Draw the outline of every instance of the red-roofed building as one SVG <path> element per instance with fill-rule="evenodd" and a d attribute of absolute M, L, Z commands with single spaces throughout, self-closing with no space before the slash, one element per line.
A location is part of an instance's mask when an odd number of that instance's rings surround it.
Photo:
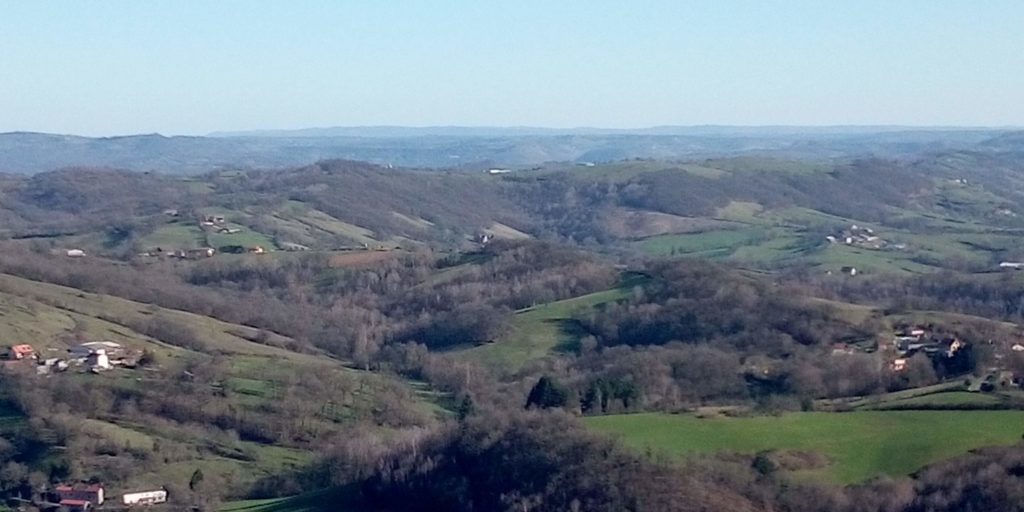
<path fill-rule="evenodd" d="M 34 357 L 35 353 L 33 347 L 27 344 L 20 344 L 9 347 L 9 359 L 14 360 L 21 360 Z"/>
<path fill-rule="evenodd" d="M 102 505 L 104 501 L 104 490 L 102 486 L 97 484 L 76 484 L 74 485 L 61 485 L 56 487 L 54 491 L 60 504 L 67 507 L 76 506 L 81 508 L 73 508 L 70 510 L 87 510 L 92 506 Z M 81 502 L 85 503 L 84 508 Z"/>

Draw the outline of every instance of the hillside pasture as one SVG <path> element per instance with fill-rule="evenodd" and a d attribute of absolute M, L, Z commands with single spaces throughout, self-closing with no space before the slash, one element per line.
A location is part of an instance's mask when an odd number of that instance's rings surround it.
<path fill-rule="evenodd" d="M 363 507 L 359 506 L 355 490 L 345 487 L 339 487 L 322 491 L 318 491 L 291 497 L 256 500 L 250 500 L 230 502 L 225 504 L 220 508 L 220 512 L 329 512 L 366 511 Z"/>
<path fill-rule="evenodd" d="M 924 274 L 937 271 L 938 268 L 911 260 L 908 254 L 895 251 L 886 251 L 867 249 L 837 244 L 833 244 L 814 254 L 809 263 L 819 266 L 824 269 L 838 271 L 844 266 L 850 266 L 856 268 L 860 273 Z"/>
<path fill-rule="evenodd" d="M 227 246 L 231 246 L 254 247 L 259 246 L 266 249 L 270 249 L 275 247 L 274 241 L 269 237 L 263 234 L 244 228 L 232 226 L 242 230 L 236 233 L 209 233 L 206 238 L 210 246 L 216 248 Z"/>
<path fill-rule="evenodd" d="M 181 222 L 177 222 L 159 227 L 147 235 L 141 238 L 139 243 L 143 248 L 148 249 L 159 247 L 165 250 L 184 249 L 196 248 L 205 245 L 205 238 L 203 233 L 198 226 Z"/>
<path fill-rule="evenodd" d="M 730 229 L 740 227 L 735 223 L 703 217 L 687 217 L 658 212 L 620 208 L 612 211 L 605 217 L 604 226 L 612 234 L 618 238 L 636 240 L 667 234 L 698 233 L 711 230 Z"/>
<path fill-rule="evenodd" d="M 1000 395 L 974 392 L 955 392 L 939 393 L 891 401 L 875 407 L 880 410 L 920 408 L 924 409 L 933 408 L 997 408 L 1006 402 L 1006 398 Z"/>
<path fill-rule="evenodd" d="M 640 282 L 641 277 L 634 276 L 624 280 L 622 284 L 616 288 L 524 309 L 516 312 L 510 334 L 495 342 L 472 348 L 462 352 L 458 355 L 494 368 L 498 368 L 511 372 L 517 371 L 529 362 L 549 355 L 560 348 L 569 348 L 580 339 L 579 333 L 573 329 L 572 317 L 577 312 L 626 298 L 634 286 Z"/>
<path fill-rule="evenodd" d="M 371 244 L 378 243 L 376 238 L 371 230 L 346 222 L 340 220 L 318 210 L 310 209 L 300 215 L 293 217 L 295 221 L 310 228 L 350 239 L 355 243 L 362 243 Z"/>
<path fill-rule="evenodd" d="M 802 175 L 824 173 L 833 169 L 835 165 L 827 161 L 781 159 L 777 158 L 757 156 L 739 156 L 726 158 L 709 159 L 702 162 L 700 166 L 727 172 L 748 172 Z"/>
<path fill-rule="evenodd" d="M 396 258 L 396 253 L 392 251 L 362 250 L 335 252 L 330 256 L 329 263 L 332 268 L 357 268 L 370 266 Z"/>
<path fill-rule="evenodd" d="M 273 333 L 264 333 L 265 343 L 253 342 L 261 335 L 258 329 L 228 323 L 209 317 L 158 307 L 107 295 L 89 293 L 63 286 L 33 281 L 0 273 L 0 293 L 18 298 L 10 300 L 15 304 L 22 303 L 36 319 L 37 312 L 60 324 L 36 326 L 8 323 L 8 328 L 17 328 L 25 332 L 38 331 L 44 338 L 36 338 L 35 342 L 45 345 L 51 344 L 58 335 L 67 333 L 78 319 L 84 323 L 86 329 L 96 329 L 97 338 L 123 342 L 132 347 L 168 349 L 172 347 L 135 332 L 127 325 L 145 322 L 158 315 L 188 326 L 213 349 L 226 354 L 250 354 L 302 360 L 315 360 L 314 356 L 296 353 L 279 347 L 293 345 L 295 340 Z"/>
<path fill-rule="evenodd" d="M 751 264 L 769 266 L 798 258 L 806 254 L 811 249 L 804 238 L 796 234 L 779 230 L 777 235 L 755 244 L 738 247 L 729 255 L 728 259 L 745 264 Z"/>
<path fill-rule="evenodd" d="M 46 357 L 58 357 L 71 344 L 83 339 L 116 341 L 131 349 L 150 349 L 155 362 L 143 368 L 116 370 L 95 374 L 73 369 L 51 377 L 75 388 L 130 397 L 152 386 L 165 386 L 174 380 L 191 387 L 193 372 L 212 375 L 206 407 L 231 412 L 241 418 L 265 415 L 283 429 L 299 429 L 312 434 L 336 432 L 345 424 L 365 422 L 380 411 L 379 403 L 398 403 L 424 418 L 442 416 L 451 397 L 386 376 L 347 368 L 343 362 L 306 347 L 307 353 L 291 351 L 301 346 L 290 338 L 213 318 L 51 284 L 0 274 L 0 335 L 7 339 L 29 342 Z M 112 492 L 171 484 L 184 485 L 198 468 L 209 477 L 224 478 L 243 486 L 270 475 L 285 473 L 310 462 L 315 456 L 315 448 L 293 440 L 285 444 L 273 444 L 216 429 L 202 430 L 190 425 L 130 411 L 113 411 L 80 419 L 81 434 L 99 446 L 163 451 L 177 455 L 170 463 L 137 467 L 120 482 L 109 487 Z M 171 345 L 130 328 L 156 316 L 188 327 L 202 343 L 188 346 Z M 28 423 L 13 410 L 0 409 L 0 432 L 24 427 Z M 78 461 L 88 472 L 109 462 L 109 454 L 79 454 Z"/>
<path fill-rule="evenodd" d="M 501 223 L 495 222 L 488 227 L 488 230 L 496 237 L 500 239 L 513 240 L 525 240 L 533 237 L 527 233 L 526 233 L 507 225 Z"/>
<path fill-rule="evenodd" d="M 634 243 L 635 247 L 645 254 L 660 256 L 673 255 L 680 255 L 716 258 L 726 257 L 738 248 L 747 245 L 754 245 L 761 236 L 758 231 L 749 229 L 717 229 L 696 233 L 664 235 L 647 238 Z"/>
<path fill-rule="evenodd" d="M 717 209 L 713 218 L 753 224 L 759 223 L 758 214 L 765 209 L 760 203 L 745 201 L 730 201 L 727 205 Z"/>
<path fill-rule="evenodd" d="M 794 476 L 847 484 L 860 482 L 878 475 L 907 475 L 927 465 L 985 446 L 1008 445 L 1018 442 L 1024 429 L 1024 411 L 864 411 L 845 413 L 811 412 L 741 418 L 698 418 L 692 415 L 642 414 L 589 417 L 584 421 L 594 430 L 619 437 L 631 448 L 678 457 L 685 457 L 703 453 L 730 452 L 753 454 L 767 450 L 793 450 L 817 452 L 829 458 L 830 464 L 824 468 L 795 472 Z"/>

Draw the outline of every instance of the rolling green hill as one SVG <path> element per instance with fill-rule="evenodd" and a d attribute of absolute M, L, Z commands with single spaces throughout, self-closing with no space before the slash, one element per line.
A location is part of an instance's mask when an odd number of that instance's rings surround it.
<path fill-rule="evenodd" d="M 1024 183 L 1010 170 L 1021 162 L 1002 154 L 954 152 L 923 156 L 913 163 L 879 160 L 806 160 L 746 156 L 681 162 L 638 160 L 587 166 L 556 165 L 498 176 L 463 172 L 424 172 L 337 161 L 284 170 L 220 172 L 185 179 L 105 170 L 68 170 L 0 181 L 0 209 L 7 238 L 29 240 L 57 251 L 78 246 L 91 253 L 126 258 L 154 247 L 181 249 L 203 246 L 262 246 L 269 249 L 302 246 L 318 250 L 380 245 L 466 249 L 483 233 L 503 238 L 558 237 L 660 257 L 684 256 L 717 259 L 759 269 L 798 268 L 825 272 L 851 265 L 866 273 L 929 273 L 937 269 L 990 270 L 1000 261 L 1024 258 L 1024 251 L 1014 242 L 1024 230 L 1024 213 L 1014 209 L 1024 195 Z M 854 225 L 872 228 L 881 241 L 880 246 L 826 242 Z M 199 214 L 224 215 L 231 235 L 198 227 Z M 176 210 L 180 215 L 169 218 L 163 211 Z"/>

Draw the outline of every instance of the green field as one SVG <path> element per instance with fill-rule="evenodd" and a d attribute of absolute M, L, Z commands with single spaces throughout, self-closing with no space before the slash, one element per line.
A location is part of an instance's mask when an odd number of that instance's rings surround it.
<path fill-rule="evenodd" d="M 197 226 L 180 223 L 175 223 L 159 227 L 151 233 L 143 237 L 139 242 L 141 246 L 147 249 L 158 247 L 168 250 L 181 249 L 189 249 L 203 246 L 205 244 L 203 233 Z"/>
<path fill-rule="evenodd" d="M 909 246 L 907 250 L 875 250 L 838 244 L 825 246 L 823 241 L 808 237 L 805 227 L 824 224 L 840 225 L 854 222 L 811 210 L 791 208 L 791 209 L 759 213 L 743 220 L 752 226 L 739 229 L 720 229 L 694 233 L 659 235 L 632 242 L 632 246 L 643 253 L 655 256 L 684 256 L 731 260 L 743 264 L 765 266 L 801 262 L 809 266 L 835 271 L 844 266 L 854 266 L 861 272 L 916 274 L 934 272 L 946 261 L 964 262 L 983 267 L 989 264 L 993 252 L 1006 250 L 1014 244 L 1006 235 L 970 233 L 914 234 L 886 229 L 885 235 Z M 741 211 L 740 206 L 734 206 L 732 217 L 751 215 L 751 211 Z"/>
<path fill-rule="evenodd" d="M 726 257 L 739 247 L 755 244 L 758 237 L 757 231 L 751 230 L 713 230 L 699 233 L 668 235 L 657 236 L 638 241 L 634 245 L 642 252 L 653 255 L 687 255 L 707 257 Z"/>
<path fill-rule="evenodd" d="M 151 450 L 155 442 L 154 438 L 144 433 L 124 427 L 114 423 L 92 419 L 84 419 L 82 422 L 82 429 L 84 433 L 93 437 L 108 439 L 122 445 L 127 446 L 144 447 Z"/>
<path fill-rule="evenodd" d="M 625 298 L 631 291 L 633 286 L 642 282 L 643 277 L 635 276 L 625 279 L 619 287 L 574 298 L 550 303 L 518 311 L 514 317 L 511 333 L 497 342 L 472 348 L 463 352 L 461 356 L 495 368 L 501 368 L 512 372 L 517 371 L 527 362 L 548 356 L 559 347 L 567 347 L 578 340 L 578 336 L 572 332 L 571 319 L 576 312 Z"/>
<path fill-rule="evenodd" d="M 983 446 L 1008 445 L 1019 442 L 1024 431 L 1024 411 L 865 411 L 846 413 L 791 413 L 776 417 L 722 418 L 701 419 L 690 415 L 643 414 L 591 417 L 584 421 L 596 431 L 620 436 L 627 445 L 639 450 L 649 450 L 675 456 L 703 453 L 726 452 L 756 453 L 765 450 L 794 450 L 819 452 L 829 458 L 831 464 L 821 469 L 798 472 L 804 476 L 842 483 L 858 482 L 880 474 L 906 475 L 934 462 L 959 455 Z"/>
<path fill-rule="evenodd" d="M 827 172 L 832 169 L 832 165 L 824 161 L 818 162 L 810 160 L 793 160 L 756 156 L 740 156 L 707 160 L 703 164 L 703 166 L 730 172 L 749 172 L 795 174 L 811 174 Z"/>
<path fill-rule="evenodd" d="M 916 274 L 934 272 L 937 268 L 911 260 L 909 254 L 895 251 L 888 251 L 874 250 L 842 245 L 836 245 L 827 247 L 813 256 L 810 262 L 832 270 L 838 270 L 843 266 L 853 266 L 861 273 L 867 272 L 898 273 L 911 273 Z"/>
<path fill-rule="evenodd" d="M 729 260 L 745 263 L 764 264 L 769 264 L 788 260 L 803 255 L 807 249 L 804 241 L 799 235 L 783 233 L 757 244 L 736 248 L 729 257 Z"/>
<path fill-rule="evenodd" d="M 371 230 L 343 221 L 321 211 L 311 208 L 304 203 L 297 201 L 286 201 L 272 217 L 286 231 L 290 231 L 300 236 L 313 236 L 326 234 L 331 235 L 338 235 L 348 238 L 354 243 L 365 243 L 369 245 L 379 243 L 374 234 Z M 406 216 L 402 216 L 404 220 L 423 229 L 431 226 L 431 224 L 421 219 L 417 220 Z"/>
<path fill-rule="evenodd" d="M 695 233 L 675 234 L 654 236 L 633 242 L 633 246 L 643 253 L 656 256 L 683 256 L 730 260 L 745 264 L 770 265 L 806 256 L 813 245 L 808 243 L 796 228 L 778 228 L 747 227 L 739 229 L 716 229 Z"/>
<path fill-rule="evenodd" d="M 350 489 L 342 487 L 285 498 L 237 501 L 226 503 L 220 508 L 220 512 L 328 512 L 365 511 L 365 509 L 356 504 L 355 493 Z"/>
<path fill-rule="evenodd" d="M 670 171 L 683 172 L 697 176 L 713 179 L 728 175 L 735 172 L 760 172 L 790 174 L 810 174 L 826 172 L 832 168 L 828 162 L 801 161 L 749 156 L 708 160 L 701 162 L 682 163 L 635 160 L 607 163 L 591 167 L 585 166 L 577 166 L 561 169 L 554 172 L 569 172 L 572 177 L 583 180 L 592 180 L 596 179 L 619 182 L 624 182 L 641 175 L 656 172 Z"/>
<path fill-rule="evenodd" d="M 231 234 L 221 233 L 211 233 L 207 235 L 207 239 L 210 246 L 216 248 L 235 245 L 245 247 L 251 247 L 260 246 L 266 249 L 270 249 L 276 246 L 271 238 L 262 234 L 242 227 L 240 232 Z"/>
<path fill-rule="evenodd" d="M 854 266 L 862 273 L 884 273 L 917 274 L 935 272 L 947 261 L 960 261 L 984 267 L 992 257 L 992 252 L 1006 250 L 1011 243 L 1006 236 L 963 233 L 927 234 L 910 234 L 895 230 L 883 230 L 884 234 L 891 242 L 908 244 L 905 250 L 886 249 L 876 250 L 840 244 L 829 245 L 809 235 L 806 226 L 850 224 L 854 222 L 811 210 L 791 208 L 786 210 L 763 212 L 748 222 L 764 226 L 733 230 L 720 230 L 701 233 L 655 237 L 636 242 L 634 246 L 647 254 L 658 255 L 672 254 L 727 259 L 741 263 L 766 266 L 795 263 L 835 271 L 844 266 Z"/>
<path fill-rule="evenodd" d="M 942 393 L 961 391 L 965 389 L 963 383 L 954 381 L 886 393 L 857 397 L 848 397 L 832 399 L 824 399 L 816 401 L 815 406 L 816 410 L 829 410 L 838 406 L 849 408 L 874 408 L 887 403 Z"/>
<path fill-rule="evenodd" d="M 879 406 L 878 409 L 922 407 L 966 407 L 970 406 L 979 407 L 987 407 L 998 406 L 1005 401 L 998 395 L 959 391 L 953 392 L 939 393 L 888 402 Z"/>
<path fill-rule="evenodd" d="M 889 225 L 843 217 L 804 207 L 790 207 L 767 209 L 756 203 L 733 201 L 720 208 L 711 216 L 698 218 L 730 221 L 745 224 L 738 228 L 653 236 L 629 242 L 639 252 L 654 256 L 683 256 L 730 260 L 740 264 L 768 268 L 794 265 L 836 271 L 845 266 L 856 267 L 860 273 L 920 274 L 933 272 L 950 264 L 969 265 L 975 270 L 990 269 L 1001 258 L 1017 249 L 1018 232 L 1014 218 L 991 216 L 999 204 L 988 197 L 974 197 L 978 190 L 944 190 L 940 188 L 934 200 L 944 207 L 925 204 L 889 208 Z M 879 250 L 824 242 L 825 234 L 854 224 L 872 227 L 889 246 Z M 766 164 L 758 160 L 731 159 L 706 164 L 720 169 Z M 814 163 L 804 168 L 793 172 L 818 172 Z"/>
<path fill-rule="evenodd" d="M 598 179 L 617 182 L 624 182 L 643 174 L 678 167 L 662 162 L 638 161 L 623 161 L 591 167 L 575 166 L 554 172 L 569 172 L 571 177 L 587 181 Z"/>
<path fill-rule="evenodd" d="M 216 319 L 175 310 L 165 309 L 112 296 L 82 292 L 72 288 L 29 280 L 0 273 L 0 312 L 9 310 L 13 313 L 0 326 L 0 334 L 8 335 L 10 339 L 31 340 L 36 347 L 59 352 L 67 348 L 67 343 L 57 341 L 59 337 L 72 329 L 76 320 L 84 323 L 86 332 L 95 338 L 119 342 L 131 348 L 150 348 L 165 353 L 180 355 L 184 350 L 164 344 L 131 330 L 127 325 L 142 322 L 158 313 L 188 326 L 200 337 L 223 354 L 251 355 L 311 362 L 319 360 L 314 356 L 292 352 L 278 347 L 292 342 L 289 338 L 271 333 L 267 334 L 267 344 L 253 342 L 259 333 L 258 329 L 227 323 Z M 59 309 L 49 304 L 60 304 Z"/>
<path fill-rule="evenodd" d="M 758 214 L 765 209 L 761 204 L 755 202 L 739 201 L 731 201 L 725 206 L 717 209 L 713 218 L 753 224 L 757 224 L 761 222 Z"/>

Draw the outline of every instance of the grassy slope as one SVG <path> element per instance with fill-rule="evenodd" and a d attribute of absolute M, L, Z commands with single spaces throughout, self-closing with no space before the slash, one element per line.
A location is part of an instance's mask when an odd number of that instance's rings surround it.
<path fill-rule="evenodd" d="M 514 372 L 530 361 L 544 357 L 560 346 L 571 343 L 577 339 L 567 328 L 566 322 L 578 311 L 623 298 L 628 294 L 625 289 L 617 288 L 521 310 L 517 312 L 514 318 L 511 334 L 494 343 L 473 348 L 465 351 L 460 355 L 495 368 L 504 368 Z"/>
<path fill-rule="evenodd" d="M 891 403 L 913 398 L 928 396 L 940 393 L 957 392 L 966 389 L 961 381 L 950 381 L 927 386 L 865 396 L 846 397 L 831 399 L 821 399 L 816 402 L 816 410 L 831 410 L 835 407 L 840 407 L 858 409 L 873 409 Z"/>
<path fill-rule="evenodd" d="M 955 391 L 953 392 L 939 393 L 891 401 L 878 407 L 880 409 L 893 408 L 926 407 L 973 406 L 991 406 L 998 405 L 1003 401 L 999 395 L 968 392 Z"/>
<path fill-rule="evenodd" d="M 728 220 L 745 224 L 732 229 L 711 229 L 698 233 L 654 236 L 630 243 L 638 251 L 653 255 L 671 254 L 732 260 L 742 264 L 765 266 L 784 264 L 799 264 L 826 270 L 835 270 L 843 266 L 854 266 L 863 272 L 908 273 L 931 273 L 948 262 L 973 265 L 979 268 L 991 267 L 1009 254 L 1018 254 L 1019 219 L 993 213 L 1003 204 L 989 192 L 977 187 L 952 186 L 937 179 L 935 189 L 902 208 L 891 208 L 886 217 L 892 225 L 864 222 L 859 219 L 845 218 L 802 207 L 792 207 L 766 210 L 759 204 L 734 201 L 705 219 Z M 817 236 L 835 227 L 853 224 L 872 226 L 885 240 L 895 244 L 906 244 L 906 249 L 873 250 L 839 245 L 828 246 Z M 817 164 L 779 161 L 770 162 L 731 159 L 723 161 L 710 161 L 707 165 L 728 171 L 767 164 L 766 171 L 783 172 L 785 166 L 794 166 L 789 171 L 799 173 L 821 171 Z"/>
<path fill-rule="evenodd" d="M 126 324 L 159 314 L 189 326 L 226 361 L 229 376 L 223 384 L 229 398 L 238 408 L 259 407 L 268 400 L 280 400 L 277 383 L 285 382 L 306 371 L 320 369 L 352 375 L 359 380 L 358 390 L 339 406 L 338 419 L 347 422 L 351 407 L 374 399 L 373 390 L 384 377 L 348 369 L 339 362 L 320 355 L 306 354 L 248 341 L 259 332 L 255 329 L 185 312 L 165 309 L 115 297 L 84 292 L 71 288 L 0 274 L 0 339 L 30 343 L 45 356 L 59 357 L 72 342 L 71 331 L 76 328 L 88 339 L 112 340 L 134 349 L 152 349 L 160 362 L 157 371 L 119 370 L 96 375 L 69 372 L 58 377 L 80 381 L 82 386 L 114 388 L 144 386 L 147 382 L 172 378 L 187 359 L 201 355 L 193 351 L 165 344 L 132 330 Z M 248 442 L 195 438 L 195 432 L 169 423 L 134 423 L 127 418 L 115 415 L 110 417 L 83 419 L 85 430 L 90 437 L 109 440 L 119 445 L 151 446 L 157 441 L 166 446 L 180 444 L 201 448 L 183 460 L 164 465 L 154 472 L 132 474 L 126 483 L 127 488 L 141 488 L 164 485 L 169 482 L 184 484 L 197 468 L 211 474 L 233 473 L 243 480 L 252 480 L 309 462 L 314 454 L 308 451 Z M 429 392 L 413 388 L 425 411 L 441 414 L 438 404 L 445 396 L 427 396 Z M 290 338 L 268 333 L 269 340 L 277 344 L 289 343 Z M 20 417 L 5 418 L 0 410 L 0 426 L 6 422 L 15 425 L 21 421 Z"/>
<path fill-rule="evenodd" d="M 294 242 L 310 245 L 317 245 L 319 239 L 340 237 L 350 245 L 366 244 L 375 245 L 379 243 L 372 231 L 340 220 L 297 201 L 287 201 L 271 213 L 253 212 L 215 207 L 207 207 L 196 209 L 197 214 L 223 215 L 229 219 L 228 227 L 241 229 L 237 234 L 204 233 L 192 218 L 182 218 L 160 225 L 139 239 L 140 245 L 145 248 L 159 247 L 173 249 L 186 249 L 208 245 L 216 248 L 228 245 L 274 247 L 275 236 L 253 230 L 250 226 L 257 217 L 261 220 L 260 225 L 266 226 L 285 242 Z M 418 230 L 432 227 L 425 220 L 402 217 Z"/>
<path fill-rule="evenodd" d="M 192 327 L 205 341 L 230 358 L 232 370 L 240 375 L 259 375 L 258 379 L 273 378 L 272 370 L 293 371 L 325 363 L 322 358 L 255 343 L 245 338 L 255 336 L 257 330 L 188 313 L 164 309 L 109 296 L 86 293 L 70 288 L 27 280 L 7 275 L 0 275 L 0 335 L 7 339 L 31 343 L 43 354 L 58 357 L 72 340 L 67 336 L 77 321 L 88 339 L 114 340 L 130 348 L 155 350 L 164 371 L 170 372 L 195 352 L 165 344 L 130 329 L 121 323 L 140 319 L 157 313 L 174 318 Z M 149 487 L 162 485 L 169 481 L 187 482 L 193 471 L 200 468 L 213 474 L 230 472 L 253 479 L 309 461 L 312 455 L 302 451 L 244 442 L 216 448 L 223 453 L 239 453 L 238 458 L 199 453 L 189 459 L 165 465 L 158 472 L 133 474 L 128 485 L 132 487 Z M 215 441 L 190 439 L 191 432 L 166 425 L 160 426 L 127 423 L 121 417 L 84 419 L 83 424 L 87 435 L 112 441 L 121 445 L 152 446 L 154 441 L 166 439 L 176 442 L 218 445 Z M 65 374 L 59 378 L 80 380 L 83 386 L 112 387 L 135 387 L 153 379 L 169 378 L 161 372 L 115 371 L 99 375 Z M 244 384 L 226 383 L 227 387 L 242 394 L 244 385 L 267 387 L 267 380 L 244 379 Z M 270 335 L 275 342 L 288 341 L 282 336 Z"/>
<path fill-rule="evenodd" d="M 630 292 L 633 286 L 639 283 L 638 277 L 628 278 L 617 288 L 524 309 L 517 312 L 514 318 L 511 333 L 495 343 L 479 346 L 463 352 L 459 355 L 495 368 L 501 368 L 514 372 L 521 368 L 530 361 L 550 355 L 552 351 L 578 341 L 569 324 L 573 315 L 582 310 L 625 298 Z"/>
<path fill-rule="evenodd" d="M 713 230 L 700 233 L 693 233 L 656 236 L 639 241 L 633 244 L 644 253 L 654 255 L 668 255 L 672 254 L 696 256 L 721 257 L 727 256 L 740 247 L 752 243 L 758 235 L 756 230 L 729 229 L 725 230 Z"/>
<path fill-rule="evenodd" d="M 507 225 L 495 222 L 487 229 L 490 231 L 498 238 L 512 240 L 523 240 L 532 238 L 532 236 Z"/>
<path fill-rule="evenodd" d="M 337 488 L 285 498 L 229 502 L 222 506 L 221 512 L 327 512 L 366 511 L 364 507 L 359 506 L 352 490 L 345 488 Z"/>
<path fill-rule="evenodd" d="M 908 474 L 924 466 L 983 446 L 1012 444 L 1019 441 L 1024 423 L 1024 411 L 865 411 L 849 413 L 793 413 L 772 417 L 699 419 L 692 416 L 656 414 L 644 414 L 592 417 L 585 420 L 595 430 L 620 436 L 631 447 L 678 456 L 724 451 L 751 453 L 772 449 L 815 451 L 826 455 L 833 462 L 828 467 L 811 471 L 806 475 L 841 483 L 859 482 L 879 474 L 900 475 Z"/>
<path fill-rule="evenodd" d="M 195 248 L 205 245 L 203 233 L 196 225 L 180 221 L 161 226 L 139 240 L 139 244 L 146 249 L 159 247 L 166 250 Z"/>
<path fill-rule="evenodd" d="M 227 246 L 236 245 L 246 247 L 260 246 L 269 249 L 275 247 L 273 239 L 263 234 L 242 227 L 240 232 L 231 234 L 219 233 L 209 233 L 206 237 L 210 246 L 216 248 Z"/>
<path fill-rule="evenodd" d="M 324 212 L 317 210 L 302 202 L 291 200 L 282 204 L 270 217 L 282 232 L 289 233 L 297 240 L 302 240 L 306 237 L 312 237 L 317 238 L 325 236 L 335 237 L 339 236 L 345 238 L 352 244 L 360 244 L 375 245 L 380 243 L 374 232 L 366 228 L 343 221 Z M 406 221 L 418 229 L 425 229 L 433 226 L 425 221 L 419 222 L 411 217 L 401 216 Z M 380 215 L 387 215 L 384 211 Z"/>
<path fill-rule="evenodd" d="M 33 281 L 0 273 L 0 292 L 9 303 L 19 305 L 22 313 L 29 312 L 23 322 L 3 321 L 2 328 L 23 332 L 27 330 L 36 333 L 30 343 L 51 346 L 51 338 L 67 330 L 68 322 L 75 318 L 85 321 L 90 334 L 97 338 L 125 341 L 137 348 L 155 348 L 147 345 L 155 345 L 165 349 L 169 347 L 132 331 L 125 324 L 146 320 L 158 313 L 190 326 L 199 336 L 222 351 L 231 354 L 242 354 L 314 361 L 315 357 L 249 341 L 259 333 L 258 329 L 224 322 L 208 317 L 167 309 L 106 295 L 94 294 L 67 287 Z M 276 345 L 288 343 L 291 339 L 268 332 L 269 343 Z"/>
<path fill-rule="evenodd" d="M 785 174 L 809 174 L 826 172 L 832 168 L 828 163 L 820 162 L 787 160 L 765 157 L 745 156 L 741 157 L 714 159 L 697 162 L 684 163 L 647 160 L 628 160 L 598 165 L 593 167 L 577 166 L 558 168 L 553 172 L 569 172 L 572 177 L 587 181 L 596 179 L 606 181 L 623 182 L 642 174 L 668 170 L 677 171 L 713 179 L 738 171 L 752 171 Z"/>
<path fill-rule="evenodd" d="M 362 243 L 373 244 L 377 241 L 372 231 L 340 220 L 320 211 L 311 209 L 294 219 L 304 225 L 333 234 L 346 237 L 357 243 Z"/>

